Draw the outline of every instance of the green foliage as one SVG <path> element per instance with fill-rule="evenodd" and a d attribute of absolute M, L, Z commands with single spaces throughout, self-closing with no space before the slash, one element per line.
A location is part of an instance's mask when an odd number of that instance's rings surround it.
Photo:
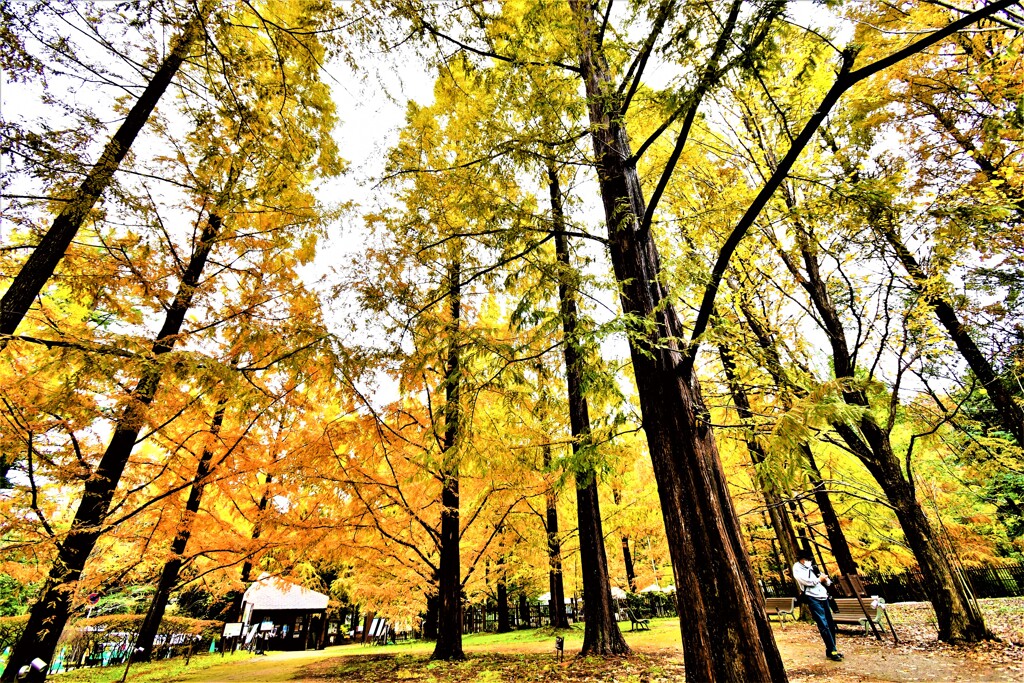
<path fill-rule="evenodd" d="M 37 587 L 34 583 L 26 586 L 7 574 L 0 574 L 0 617 L 12 617 L 21 615 L 27 610 L 30 597 L 34 595 Z"/>

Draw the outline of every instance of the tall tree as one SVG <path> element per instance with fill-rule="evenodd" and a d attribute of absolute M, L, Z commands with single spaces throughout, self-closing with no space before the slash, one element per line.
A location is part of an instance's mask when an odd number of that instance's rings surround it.
<path fill-rule="evenodd" d="M 76 191 L 65 201 L 63 209 L 35 247 L 0 301 L 0 335 L 13 335 L 25 314 L 55 270 L 81 226 L 108 185 L 151 113 L 199 38 L 203 35 L 203 28 L 216 4 L 210 0 L 205 0 L 200 6 L 188 8 L 189 17 L 179 34 L 171 41 L 170 50 L 150 79 L 145 89 L 113 136 L 106 145 L 100 157 Z M 6 345 L 6 340 L 0 336 L 0 348 Z"/>
<path fill-rule="evenodd" d="M 563 331 L 563 348 L 568 395 L 577 497 L 577 515 L 584 596 L 584 614 L 585 628 L 581 654 L 620 655 L 630 651 L 618 628 L 611 588 L 598 493 L 596 471 L 591 461 L 593 447 L 588 404 L 583 380 L 585 359 L 578 329 L 578 315 L 573 284 L 574 267 L 570 260 L 560 185 L 557 171 L 552 163 L 547 171 L 552 213 L 552 225 L 559 268 L 558 292 Z"/>
<path fill-rule="evenodd" d="M 157 583 L 156 590 L 136 637 L 135 650 L 130 656 L 133 661 L 148 661 L 152 658 L 154 642 L 172 590 L 176 586 L 183 561 L 185 551 L 192 533 L 193 522 L 199 511 L 204 489 L 213 469 L 214 451 L 211 443 L 203 448 L 190 489 L 183 515 L 178 524 L 178 530 L 171 544 L 172 558 L 164 565 Z M 210 433 L 214 438 L 219 434 L 224 418 L 227 400 L 221 399 L 211 420 Z"/>
<path fill-rule="evenodd" d="M 222 218 L 218 213 L 210 213 L 185 270 L 178 291 L 152 347 L 154 362 L 147 367 L 121 410 L 112 436 L 105 452 L 96 469 L 86 481 L 84 491 L 70 530 L 58 550 L 58 554 L 39 599 L 32 608 L 25 630 L 13 650 L 0 682 L 14 681 L 19 670 L 35 658 L 51 661 L 64 626 L 69 618 L 74 587 L 99 536 L 114 493 L 141 430 L 146 423 L 145 410 L 153 401 L 162 377 L 160 358 L 174 348 L 211 250 L 221 230 Z M 45 680 L 46 667 L 41 671 L 32 671 L 28 680 Z"/>

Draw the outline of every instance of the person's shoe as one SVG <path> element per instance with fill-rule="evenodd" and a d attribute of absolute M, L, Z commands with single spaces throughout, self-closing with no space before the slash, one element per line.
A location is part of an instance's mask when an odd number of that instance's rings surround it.
<path fill-rule="evenodd" d="M 835 650 L 827 654 L 827 659 L 834 661 L 843 661 L 843 655 Z"/>

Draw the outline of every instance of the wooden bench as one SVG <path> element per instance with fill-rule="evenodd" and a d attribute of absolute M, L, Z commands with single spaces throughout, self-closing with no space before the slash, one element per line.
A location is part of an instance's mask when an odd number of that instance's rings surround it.
<path fill-rule="evenodd" d="M 631 630 L 650 630 L 650 619 L 646 618 L 638 618 L 631 609 L 626 609 L 626 613 L 631 622 Z"/>
<path fill-rule="evenodd" d="M 885 601 L 880 598 L 862 597 L 859 602 L 857 598 L 835 598 L 837 610 L 833 612 L 834 621 L 838 624 L 860 624 L 867 634 L 869 630 L 869 619 L 878 626 L 882 626 L 882 618 L 885 608 Z"/>
<path fill-rule="evenodd" d="M 792 597 L 778 597 L 774 598 L 766 598 L 765 603 L 766 613 L 769 618 L 774 615 L 778 615 L 783 623 L 787 616 L 791 619 L 796 620 L 794 615 L 796 599 Z"/>

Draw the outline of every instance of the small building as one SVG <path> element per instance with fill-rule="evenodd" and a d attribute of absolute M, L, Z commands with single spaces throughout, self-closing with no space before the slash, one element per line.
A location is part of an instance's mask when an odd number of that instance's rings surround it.
<path fill-rule="evenodd" d="M 326 613 L 329 600 L 328 596 L 283 579 L 264 574 L 245 591 L 242 600 L 243 637 L 246 643 L 253 643 L 257 649 L 282 650 L 322 649 L 327 625 Z"/>

